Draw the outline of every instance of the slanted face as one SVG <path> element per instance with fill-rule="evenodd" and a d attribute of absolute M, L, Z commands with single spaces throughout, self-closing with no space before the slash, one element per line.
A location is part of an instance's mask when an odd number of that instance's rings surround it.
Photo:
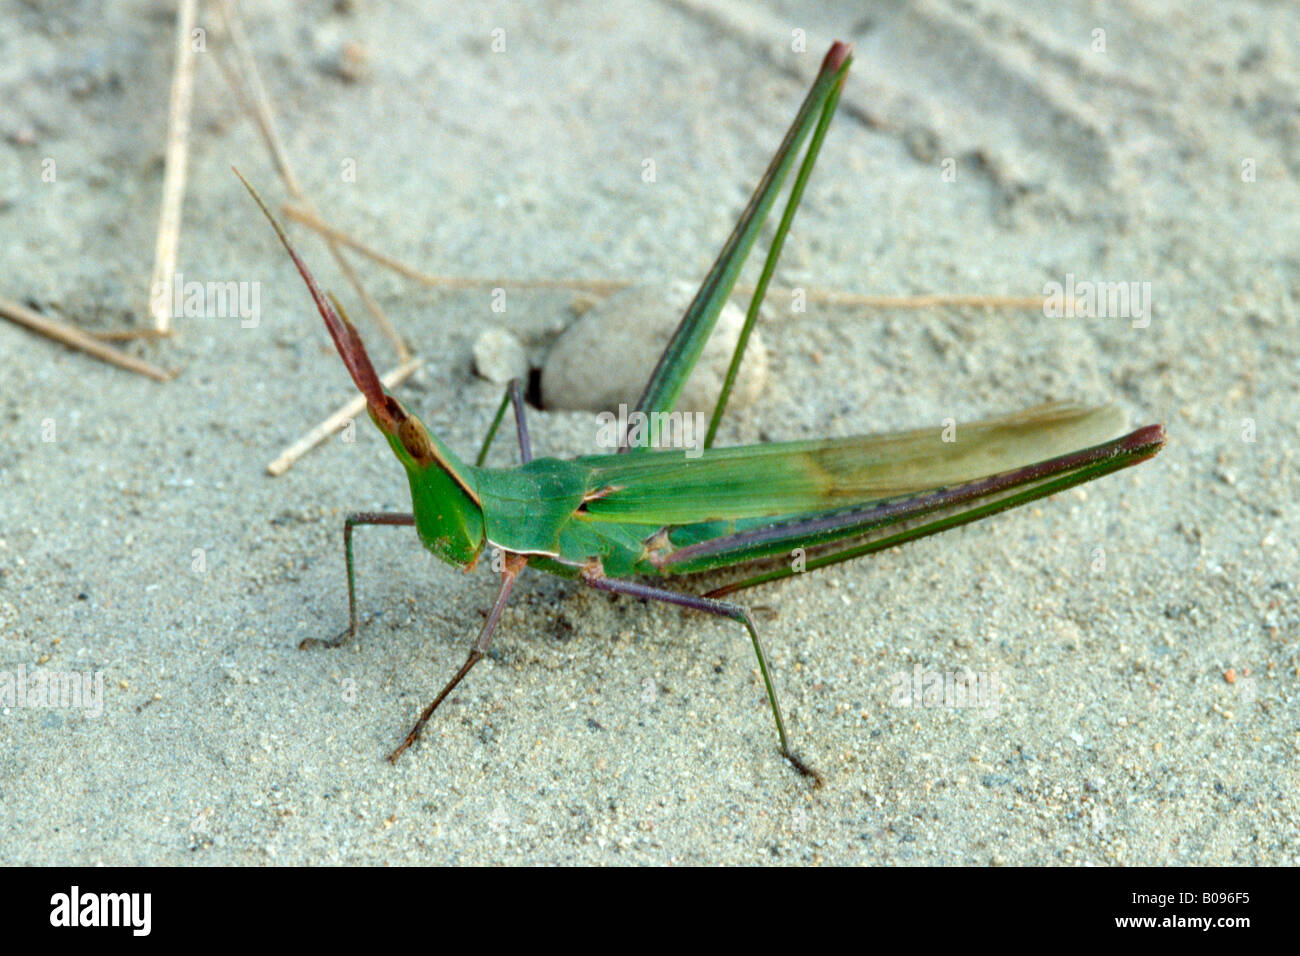
<path fill-rule="evenodd" d="M 472 482 L 473 473 L 414 416 L 407 414 L 395 400 L 389 397 L 397 424 L 393 431 L 384 431 L 391 448 L 407 472 L 417 530 L 424 546 L 444 561 L 461 568 L 473 567 L 486 544 L 486 534 L 480 501 Z"/>

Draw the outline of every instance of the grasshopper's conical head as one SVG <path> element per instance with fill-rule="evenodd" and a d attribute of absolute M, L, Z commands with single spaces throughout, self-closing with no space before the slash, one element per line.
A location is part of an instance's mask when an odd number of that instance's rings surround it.
<path fill-rule="evenodd" d="M 256 190 L 235 170 L 277 233 L 308 288 L 349 375 L 365 399 L 369 414 L 406 470 L 410 482 L 416 526 L 424 545 L 443 559 L 458 566 L 473 565 L 484 546 L 486 538 L 480 500 L 471 480 L 471 471 L 396 398 L 386 393 L 361 339 L 338 300 L 323 293 L 311 273 Z"/>
<path fill-rule="evenodd" d="M 459 567 L 474 566 L 486 543 L 486 532 L 481 502 L 471 480 L 472 472 L 415 416 L 407 413 L 396 399 L 386 395 L 389 409 L 397 419 L 396 431 L 387 431 L 372 411 L 371 416 L 384 432 L 390 446 L 407 472 L 417 530 L 424 545 L 444 560 Z"/>

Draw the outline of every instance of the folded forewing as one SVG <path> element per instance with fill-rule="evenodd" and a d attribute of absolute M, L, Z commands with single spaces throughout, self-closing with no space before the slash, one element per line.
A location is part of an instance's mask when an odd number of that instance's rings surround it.
<path fill-rule="evenodd" d="M 1051 403 L 1014 414 L 944 429 L 940 427 L 879 435 L 713 449 L 691 459 L 682 451 L 581 458 L 593 495 L 584 508 L 588 519 L 673 525 L 793 514 L 852 505 L 953 485 L 1027 465 L 1101 443 L 1123 431 L 1124 415 L 1114 406 L 1091 408 Z"/>

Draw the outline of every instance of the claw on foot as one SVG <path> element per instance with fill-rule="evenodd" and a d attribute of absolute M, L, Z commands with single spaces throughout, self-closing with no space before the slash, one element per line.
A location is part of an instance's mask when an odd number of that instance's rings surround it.
<path fill-rule="evenodd" d="M 342 646 L 354 636 L 352 630 L 348 629 L 330 639 L 312 638 L 304 638 L 298 645 L 298 650 L 307 650 L 317 648 L 336 648 Z"/>
<path fill-rule="evenodd" d="M 807 764 L 799 757 L 791 751 L 782 749 L 782 754 L 800 774 L 811 779 L 813 783 L 814 789 L 820 789 L 825 785 L 825 780 L 822 774 L 814 768 Z"/>

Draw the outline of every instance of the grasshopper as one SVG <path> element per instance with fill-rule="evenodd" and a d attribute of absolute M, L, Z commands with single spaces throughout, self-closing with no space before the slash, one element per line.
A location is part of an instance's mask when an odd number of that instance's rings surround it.
<path fill-rule="evenodd" d="M 352 534 L 361 525 L 415 526 L 423 546 L 451 565 L 472 569 L 487 548 L 494 548 L 501 583 L 494 603 L 463 664 L 388 758 L 393 762 L 417 740 L 432 714 L 484 655 L 519 574 L 528 566 L 616 594 L 664 602 L 729 619 L 744 627 L 753 646 L 782 754 L 796 770 L 820 784 L 822 777 L 791 748 L 768 659 L 749 611 L 722 597 L 735 591 L 869 554 L 995 514 L 1144 461 L 1157 453 L 1166 441 L 1162 425 L 1150 425 L 1119 437 L 1124 422 L 1117 408 L 1052 404 L 963 426 L 961 442 L 943 442 L 935 429 L 713 449 L 713 440 L 779 253 L 840 96 L 851 61 L 851 46 L 835 42 L 775 156 L 651 375 L 637 408 L 652 424 L 644 443 L 624 440 L 616 453 L 572 458 L 533 458 L 519 383 L 509 384 L 474 465 L 468 465 L 382 386 L 355 328 L 337 299 L 325 296 L 261 197 L 244 181 L 300 273 L 369 412 L 408 476 L 412 500 L 410 513 L 357 513 L 346 518 L 343 530 L 349 601 L 349 625 L 336 639 L 304 641 L 301 646 L 338 646 L 356 635 L 358 625 Z M 809 143 L 772 242 L 700 454 L 656 448 L 656 425 L 672 410 L 804 141 Z M 521 465 L 487 469 L 482 465 L 508 406 L 513 406 Z M 644 582 L 734 567 L 749 576 L 700 595 Z M 801 548 L 802 568 L 782 560 Z"/>

